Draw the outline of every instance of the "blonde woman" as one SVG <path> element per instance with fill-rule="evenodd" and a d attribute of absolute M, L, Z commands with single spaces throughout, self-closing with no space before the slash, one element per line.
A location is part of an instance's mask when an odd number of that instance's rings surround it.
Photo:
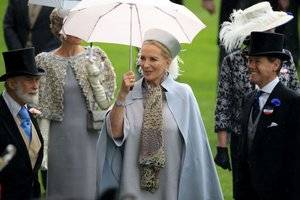
<path fill-rule="evenodd" d="M 115 88 L 115 75 L 114 70 L 106 54 L 99 48 L 88 49 L 80 45 L 81 41 L 80 39 L 70 35 L 61 35 L 60 31 L 62 27 L 63 18 L 58 10 L 54 10 L 50 16 L 51 28 L 54 34 L 61 39 L 62 43 L 60 47 L 48 53 L 44 52 L 36 56 L 36 60 L 39 65 L 47 71 L 47 76 L 41 80 L 40 91 L 40 101 L 39 106 L 42 113 L 40 123 L 46 146 L 49 132 L 49 148 L 44 151 L 43 167 L 48 170 L 47 198 L 56 200 L 61 199 L 94 199 L 95 192 L 96 172 L 96 143 L 106 110 L 111 105 Z"/>
<path fill-rule="evenodd" d="M 123 81 L 114 106 L 106 118 L 106 123 L 103 129 L 97 145 L 98 161 L 97 171 L 98 175 L 97 190 L 100 195 L 107 187 L 120 186 L 120 196 L 129 194 L 134 195 L 137 199 L 150 200 L 182 200 L 211 199 L 218 200 L 223 199 L 216 171 L 207 139 L 205 128 L 201 117 L 197 102 L 190 87 L 186 84 L 177 82 L 174 80 L 178 75 L 177 55 L 180 50 L 180 45 L 176 38 L 169 33 L 158 29 L 151 29 L 145 33 L 143 44 L 141 48 L 139 61 L 143 77 L 135 83 L 134 73 L 130 71 L 123 76 Z"/>

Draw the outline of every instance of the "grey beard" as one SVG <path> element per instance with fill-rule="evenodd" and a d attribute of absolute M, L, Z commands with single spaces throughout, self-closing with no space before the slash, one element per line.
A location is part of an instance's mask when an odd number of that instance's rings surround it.
<path fill-rule="evenodd" d="M 28 104 L 33 107 L 36 107 L 37 106 L 39 101 L 39 97 L 38 93 L 34 95 L 24 94 L 22 90 L 21 91 L 21 87 L 17 87 L 16 91 L 15 91 L 17 96 L 21 99 L 27 104 Z"/>

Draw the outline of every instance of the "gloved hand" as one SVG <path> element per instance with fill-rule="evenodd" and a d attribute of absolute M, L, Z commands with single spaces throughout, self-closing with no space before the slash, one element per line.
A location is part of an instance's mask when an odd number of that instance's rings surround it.
<path fill-rule="evenodd" d="M 107 109 L 110 105 L 111 104 L 110 101 L 106 95 L 104 87 L 102 86 L 100 82 L 101 74 L 100 69 L 96 66 L 94 61 L 88 60 L 85 66 L 88 74 L 88 80 L 90 83 L 96 101 L 101 109 Z"/>
<path fill-rule="evenodd" d="M 48 168 L 48 141 L 50 129 L 50 120 L 45 118 L 41 118 L 43 119 L 40 119 L 39 124 L 40 129 L 44 142 L 44 147 L 43 158 L 41 167 L 43 170 L 47 170 Z"/>
<path fill-rule="evenodd" d="M 227 170 L 231 171 L 230 158 L 229 160 L 228 148 L 226 147 L 218 147 L 217 145 L 217 153 L 214 159 L 214 160 L 216 164 L 217 165 L 223 168 L 224 169 L 229 169 Z"/>

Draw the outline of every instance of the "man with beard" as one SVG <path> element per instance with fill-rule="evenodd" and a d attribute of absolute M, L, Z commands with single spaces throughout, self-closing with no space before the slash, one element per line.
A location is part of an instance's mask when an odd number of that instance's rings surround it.
<path fill-rule="evenodd" d="M 38 180 L 38 170 L 42 162 L 43 142 L 42 137 L 36 120 L 29 111 L 29 105 L 35 105 L 38 99 L 39 77 L 45 74 L 44 70 L 36 66 L 34 55 L 34 48 L 26 48 L 7 52 L 3 52 L 3 56 L 6 70 L 6 74 L 0 76 L 0 81 L 5 81 L 5 89 L 0 97 L 0 152 L 4 151 L 7 145 L 11 144 L 16 147 L 16 154 L 9 163 L 0 173 L 0 180 L 1 190 L 0 199 L 21 199 L 25 200 L 39 198 L 40 196 L 40 186 Z"/>

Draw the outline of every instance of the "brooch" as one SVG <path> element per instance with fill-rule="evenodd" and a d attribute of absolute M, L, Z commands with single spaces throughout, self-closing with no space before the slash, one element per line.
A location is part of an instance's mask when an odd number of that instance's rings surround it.
<path fill-rule="evenodd" d="M 263 113 L 266 115 L 270 115 L 274 112 L 274 108 L 277 107 L 278 107 L 282 104 L 281 103 L 280 99 L 277 98 L 273 98 L 271 101 L 271 105 L 267 106 L 263 109 Z"/>
<path fill-rule="evenodd" d="M 277 98 L 273 98 L 271 101 L 271 104 L 275 107 L 279 107 L 281 105 L 281 101 Z"/>

